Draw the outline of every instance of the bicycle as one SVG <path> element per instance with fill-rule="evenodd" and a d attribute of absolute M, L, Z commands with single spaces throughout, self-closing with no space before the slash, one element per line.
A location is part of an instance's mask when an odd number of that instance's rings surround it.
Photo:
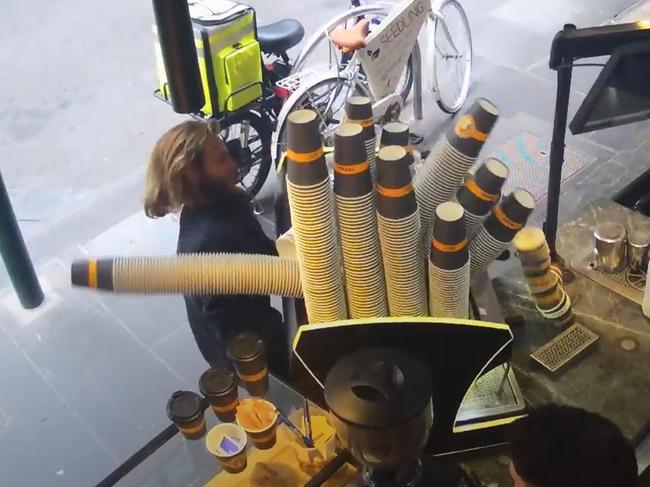
<path fill-rule="evenodd" d="M 293 67 L 287 51 L 301 42 L 304 36 L 304 27 L 295 19 L 285 19 L 264 26 L 257 26 L 257 39 L 264 58 L 259 60 L 263 64 L 262 76 L 262 95 L 260 99 L 232 112 L 223 112 L 216 114 L 208 114 L 200 112 L 191 115 L 195 118 L 216 122 L 219 127 L 220 134 L 229 150 L 238 164 L 238 183 L 254 197 L 262 188 L 268 176 L 273 160 L 271 149 L 271 138 L 284 102 L 287 95 L 275 84 L 281 79 L 289 75 Z M 168 97 L 159 89 L 153 94 L 169 104 Z"/>
<path fill-rule="evenodd" d="M 278 125 L 273 137 L 273 156 L 280 161 L 285 146 L 284 127 L 288 114 L 295 109 L 306 107 L 316 110 L 321 120 L 321 129 L 326 145 L 330 144 L 335 129 L 343 119 L 344 98 L 352 94 L 362 94 L 373 98 L 375 116 L 378 121 L 395 120 L 400 114 L 409 91 L 408 81 L 410 77 L 415 91 L 413 105 L 415 119 L 422 119 L 422 57 L 417 37 L 424 27 L 428 35 L 428 52 L 433 53 L 429 80 L 431 89 L 440 108 L 447 113 L 456 113 L 465 101 L 469 90 L 472 61 L 471 35 L 466 15 L 460 4 L 455 0 L 408 0 L 395 4 L 373 4 L 356 6 L 330 20 L 308 39 L 294 63 L 290 76 L 281 82 L 292 92 L 278 117 Z M 402 35 L 410 36 L 411 42 L 401 46 L 390 46 L 395 40 L 382 47 L 381 33 L 390 28 L 400 29 L 400 22 L 405 25 Z M 329 60 L 322 66 L 314 66 L 314 54 L 324 42 L 328 50 Z M 367 38 L 363 38 L 364 31 L 355 30 L 354 26 L 365 19 L 373 28 Z M 375 62 L 380 58 L 392 59 L 389 73 Z M 446 74 L 451 81 L 451 85 L 442 77 Z M 404 23 L 409 17 L 416 22 Z M 360 0 L 352 0 L 354 6 Z"/>

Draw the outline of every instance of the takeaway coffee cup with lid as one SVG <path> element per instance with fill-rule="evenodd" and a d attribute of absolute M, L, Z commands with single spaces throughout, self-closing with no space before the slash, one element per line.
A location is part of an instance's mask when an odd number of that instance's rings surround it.
<path fill-rule="evenodd" d="M 233 338 L 230 342 L 227 348 L 227 355 L 233 363 L 237 371 L 238 375 L 245 387 L 252 396 L 264 396 L 268 390 L 268 378 L 267 355 L 266 345 L 260 336 L 254 333 L 241 333 Z"/>
<path fill-rule="evenodd" d="M 238 403 L 237 378 L 232 370 L 225 368 L 210 368 L 202 374 L 199 380 L 199 388 L 210 404 L 211 408 L 220 420 L 224 422 L 233 422 L 235 419 L 235 414 Z"/>
<path fill-rule="evenodd" d="M 206 425 L 204 417 L 204 401 L 199 395 L 191 391 L 185 391 L 179 390 L 172 394 L 167 403 L 167 415 L 176 425 L 185 438 L 195 440 L 204 436 L 206 429 Z"/>

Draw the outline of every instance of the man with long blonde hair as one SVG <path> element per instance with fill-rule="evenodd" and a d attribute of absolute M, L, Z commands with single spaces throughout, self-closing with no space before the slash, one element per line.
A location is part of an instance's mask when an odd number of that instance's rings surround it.
<path fill-rule="evenodd" d="M 146 215 L 154 219 L 170 213 L 180 213 L 180 224 L 177 253 L 220 252 L 277 255 L 274 242 L 265 235 L 252 210 L 250 196 L 237 185 L 238 169 L 227 148 L 211 124 L 200 121 L 187 121 L 170 129 L 158 140 L 151 154 L 147 175 L 144 206 Z M 266 342 L 269 353 L 269 367 L 277 374 L 287 376 L 289 357 L 287 331 L 279 312 L 271 306 L 269 296 L 185 296 L 188 319 L 197 344 L 206 361 L 213 366 L 229 366 L 224 347 L 234 335 L 246 331 L 258 333 Z"/>

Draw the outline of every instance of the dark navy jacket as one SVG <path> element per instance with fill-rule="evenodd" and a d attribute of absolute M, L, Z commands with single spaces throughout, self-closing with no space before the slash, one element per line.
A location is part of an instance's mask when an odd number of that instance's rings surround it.
<path fill-rule="evenodd" d="M 253 331 L 259 333 L 265 340 L 269 349 L 269 364 L 272 370 L 284 375 L 288 361 L 288 346 L 286 329 L 279 312 L 271 307 L 269 296 L 236 295 L 232 296 L 185 296 L 188 319 L 198 346 L 205 359 L 213 366 L 228 366 L 228 361 L 224 352 L 230 338 L 243 331 Z M 217 196 L 212 205 L 202 208 L 184 208 L 181 213 L 177 253 L 203 252 L 220 252 L 277 255 L 274 242 L 266 236 L 251 208 L 250 200 L 243 194 Z"/>

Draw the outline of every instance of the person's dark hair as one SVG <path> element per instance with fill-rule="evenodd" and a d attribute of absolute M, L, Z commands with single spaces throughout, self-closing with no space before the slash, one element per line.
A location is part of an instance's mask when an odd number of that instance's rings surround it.
<path fill-rule="evenodd" d="M 634 449 L 614 424 L 609 420 L 599 415 L 577 408 L 554 405 L 546 405 L 535 410 L 527 417 L 514 423 L 511 432 L 510 448 L 514 469 L 523 480 L 537 487 L 637 487 L 637 464 Z"/>

